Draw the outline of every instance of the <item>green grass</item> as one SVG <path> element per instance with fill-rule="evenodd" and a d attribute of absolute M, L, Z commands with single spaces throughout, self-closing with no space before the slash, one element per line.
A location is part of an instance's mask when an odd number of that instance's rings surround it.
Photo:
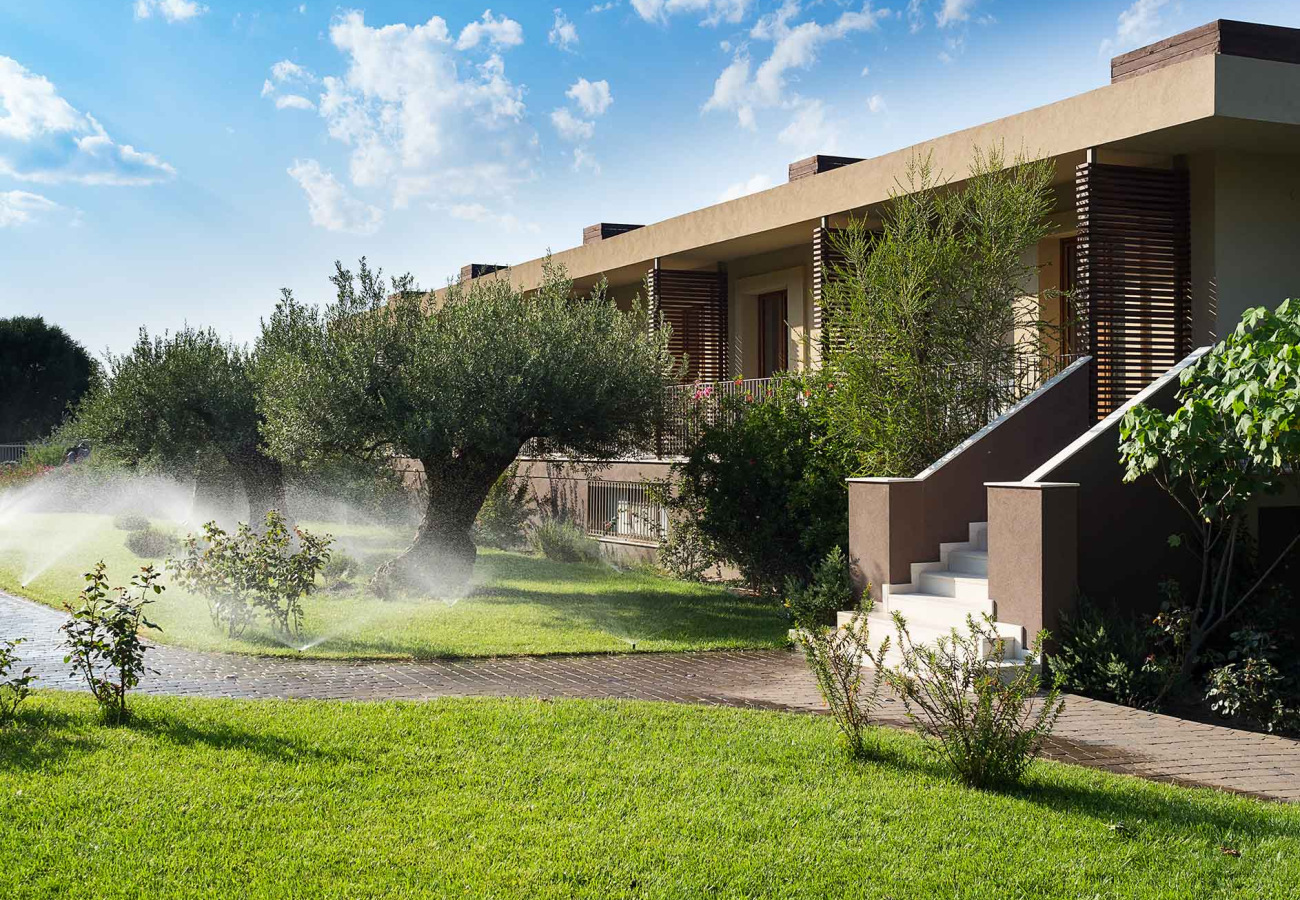
<path fill-rule="evenodd" d="M 364 581 L 380 562 L 407 546 L 411 536 L 382 528 L 306 522 L 309 529 L 336 534 L 340 547 L 361 564 L 358 581 L 341 591 L 322 591 L 306 599 L 304 632 L 289 645 L 261 623 L 234 640 L 212 624 L 204 599 L 170 587 L 151 609 L 151 618 L 164 629 L 149 636 L 158 641 L 199 649 L 274 655 L 299 655 L 298 646 L 311 645 L 302 655 L 328 657 L 432 658 L 437 657 L 605 652 L 658 651 L 784 647 L 787 624 L 775 609 L 718 587 L 685 583 L 637 571 L 619 571 L 607 565 L 557 563 L 523 554 L 481 550 L 473 593 L 461 600 L 379 601 L 364 588 Z M 126 532 L 113 528 L 110 515 L 37 514 L 24 517 L 20 525 L 0 534 L 0 589 L 58 608 L 75 599 L 83 584 L 82 575 L 99 559 L 106 561 L 111 581 L 124 584 L 143 562 L 125 547 Z M 69 548 L 38 576 L 30 577 L 55 548 Z M 20 534 L 19 542 L 6 544 L 4 536 Z"/>
<path fill-rule="evenodd" d="M 132 725 L 103 727 L 86 696 L 42 692 L 28 702 L 18 726 L 0 735 L 0 897 L 588 897 L 1141 898 L 1294 897 L 1300 884 L 1300 809 L 1048 763 L 1035 764 L 1023 789 L 1007 794 L 970 792 L 937 772 L 915 736 L 885 732 L 880 762 L 854 763 L 842 752 L 828 719 L 787 714 L 625 702 L 458 700 L 403 704 L 137 699 Z"/>

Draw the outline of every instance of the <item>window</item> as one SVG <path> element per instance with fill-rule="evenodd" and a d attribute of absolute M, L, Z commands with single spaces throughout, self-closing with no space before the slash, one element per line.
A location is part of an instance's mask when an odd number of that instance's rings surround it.
<path fill-rule="evenodd" d="M 759 377 L 771 377 L 775 372 L 787 370 L 788 366 L 786 333 L 787 329 L 787 292 L 783 290 L 759 295 L 758 300 L 759 322 Z"/>

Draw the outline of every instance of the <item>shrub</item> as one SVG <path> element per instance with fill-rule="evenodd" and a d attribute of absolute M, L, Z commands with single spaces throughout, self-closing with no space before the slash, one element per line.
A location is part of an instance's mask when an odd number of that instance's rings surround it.
<path fill-rule="evenodd" d="M 473 534 L 476 543 L 505 550 L 517 548 L 524 542 L 523 527 L 531 515 L 527 505 L 528 480 L 518 476 L 518 462 L 503 472 L 493 484 L 475 520 Z"/>
<path fill-rule="evenodd" d="M 1111 615 L 1085 599 L 1081 599 L 1075 612 L 1062 617 L 1061 635 L 1056 650 L 1045 659 L 1060 686 L 1067 691 L 1142 709 L 1154 709 L 1166 676 L 1149 646 L 1149 630 L 1142 627 L 1138 617 Z"/>
<path fill-rule="evenodd" d="M 87 587 L 79 595 L 80 604 L 76 609 L 64 604 L 71 616 L 61 627 L 69 653 L 63 662 L 73 664 L 73 674 L 83 678 L 108 720 L 115 723 L 125 721 L 128 715 L 127 692 L 137 686 L 145 670 L 144 660 L 146 646 L 140 634 L 141 628 L 161 629 L 145 617 L 145 608 L 164 588 L 158 581 L 162 574 L 147 566 L 134 576 L 128 588 L 110 588 L 105 571 L 105 565 L 101 560 L 92 572 L 86 574 Z"/>
<path fill-rule="evenodd" d="M 136 514 L 124 514 L 116 515 L 113 521 L 113 528 L 120 530 L 130 532 L 142 531 L 150 527 L 150 521 L 144 516 Z"/>
<path fill-rule="evenodd" d="M 174 535 L 151 528 L 140 530 L 130 531 L 125 540 L 125 546 L 138 557 L 149 559 L 157 559 L 165 557 L 174 552 L 179 546 L 179 542 Z"/>
<path fill-rule="evenodd" d="M 701 531 L 695 519 L 670 505 L 669 523 L 667 533 L 662 539 L 657 551 L 657 563 L 661 569 L 676 578 L 687 581 L 704 582 L 707 571 L 718 568 L 718 557 Z"/>
<path fill-rule="evenodd" d="M 1063 707 L 1058 686 L 1053 686 L 1035 707 L 1035 698 L 1043 684 L 1033 665 L 1048 634 L 1040 631 L 1023 662 L 1004 671 L 1006 643 L 996 631 L 991 616 L 980 621 L 968 616 L 968 630 L 964 635 L 954 628 L 949 636 L 918 645 L 912 639 L 904 619 L 896 612 L 894 616 L 902 662 L 884 674 L 889 686 L 902 697 L 907 715 L 966 785 L 979 788 L 1008 786 L 1018 782 L 1050 733 Z"/>
<path fill-rule="evenodd" d="M 594 562 L 600 559 L 599 543 L 586 535 L 585 531 L 569 519 L 545 517 L 530 530 L 529 541 L 534 550 L 550 560 L 569 563 L 580 562 Z"/>
<path fill-rule="evenodd" d="M 358 565 L 355 559 L 343 552 L 332 552 L 320 571 L 321 575 L 328 584 L 337 585 L 356 575 L 358 571 Z"/>
<path fill-rule="evenodd" d="M 841 547 L 835 546 L 817 566 L 809 583 L 805 585 L 792 578 L 787 578 L 785 610 L 796 627 L 809 628 L 834 623 L 838 611 L 851 609 L 854 601 L 848 560 Z"/>
<path fill-rule="evenodd" d="M 879 707 L 885 659 L 890 643 L 888 635 L 877 648 L 870 647 L 866 616 L 870 609 L 869 600 L 866 610 L 856 615 L 845 628 L 839 629 L 818 625 L 799 629 L 798 639 L 824 699 L 834 720 L 848 743 L 850 752 L 854 757 L 863 758 L 870 754 L 869 738 L 873 715 Z M 869 674 L 864 661 L 872 663 Z"/>
<path fill-rule="evenodd" d="M 833 448 L 823 413 L 826 395 L 833 390 L 831 381 L 790 376 L 776 380 L 769 397 L 738 396 L 722 402 L 715 424 L 705 425 L 700 439 L 684 461 L 673 468 L 679 479 L 679 494 L 670 504 L 678 514 L 692 517 L 703 539 L 719 556 L 735 564 L 746 582 L 767 597 L 778 597 L 789 577 L 805 583 L 833 547 L 847 548 L 847 467 Z"/>
<path fill-rule="evenodd" d="M 31 693 L 30 685 L 37 679 L 31 673 L 31 667 L 27 667 L 19 674 L 11 674 L 20 660 L 14 653 L 16 647 L 26 641 L 22 637 L 14 640 L 0 641 L 0 727 L 5 726 L 14 719 L 18 707 Z"/>
<path fill-rule="evenodd" d="M 1223 717 L 1236 720 L 1271 733 L 1300 734 L 1300 687 L 1294 674 L 1294 661 L 1292 675 L 1278 668 L 1278 663 L 1292 658 L 1292 654 L 1280 646 L 1273 633 L 1245 626 L 1231 633 L 1231 648 L 1205 674 L 1205 699 L 1212 711 Z"/>
<path fill-rule="evenodd" d="M 202 544 L 193 534 L 184 539 L 182 556 L 168 561 L 167 566 L 183 587 L 206 597 L 214 625 L 226 628 L 228 636 L 238 637 L 259 612 L 265 614 L 274 630 L 284 634 L 299 633 L 303 616 L 301 601 L 315 588 L 315 579 L 330 557 L 331 536 L 319 537 L 299 528 L 290 532 L 279 512 L 273 509 L 266 514 L 264 533 L 257 533 L 247 524 L 240 524 L 235 533 L 230 535 L 213 522 L 205 524 Z M 292 550 L 296 538 L 298 551 Z"/>

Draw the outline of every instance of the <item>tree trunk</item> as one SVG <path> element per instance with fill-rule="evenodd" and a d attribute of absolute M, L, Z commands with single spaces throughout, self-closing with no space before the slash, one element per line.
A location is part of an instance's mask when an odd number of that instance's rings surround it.
<path fill-rule="evenodd" d="M 423 597 L 460 597 L 466 592 L 472 576 L 477 552 L 471 534 L 473 524 L 494 482 L 514 459 L 481 459 L 463 455 L 451 460 L 422 460 L 427 480 L 427 504 L 413 544 L 399 556 L 380 566 L 372 580 L 371 588 L 379 596 L 387 599 L 399 593 Z"/>
<path fill-rule="evenodd" d="M 277 461 L 260 453 L 255 452 L 231 461 L 244 486 L 249 506 L 249 525 L 259 533 L 265 526 L 267 513 L 272 510 L 279 511 L 291 529 L 292 523 L 287 506 L 283 466 Z"/>

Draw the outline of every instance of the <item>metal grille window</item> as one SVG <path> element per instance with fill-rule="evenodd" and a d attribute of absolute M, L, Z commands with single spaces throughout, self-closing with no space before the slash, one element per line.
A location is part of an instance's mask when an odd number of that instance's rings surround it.
<path fill-rule="evenodd" d="M 644 482 L 610 481 L 591 479 L 587 484 L 586 528 L 588 535 L 656 545 L 667 535 L 667 509 L 651 498 L 648 485 Z"/>
<path fill-rule="evenodd" d="M 26 454 L 27 448 L 25 444 L 18 444 L 0 444 L 0 465 L 5 464 L 17 464 L 22 462 Z"/>

